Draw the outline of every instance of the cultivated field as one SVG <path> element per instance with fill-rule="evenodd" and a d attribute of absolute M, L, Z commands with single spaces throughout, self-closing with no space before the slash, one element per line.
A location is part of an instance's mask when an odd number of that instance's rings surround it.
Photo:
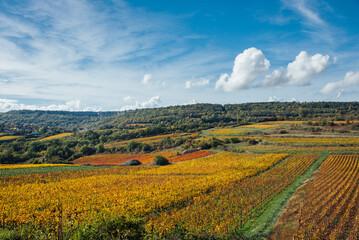
<path fill-rule="evenodd" d="M 291 227 L 289 239 L 325 239 L 357 239 L 359 228 L 359 154 L 359 140 L 357 131 L 348 131 L 344 122 L 338 122 L 336 126 L 310 126 L 301 121 L 283 121 L 249 125 L 235 125 L 223 128 L 216 128 L 194 133 L 174 133 L 106 143 L 103 152 L 71 159 L 70 164 L 0 164 L 0 238 L 11 232 L 25 231 L 29 239 L 86 239 L 83 234 L 93 230 L 94 226 L 111 226 L 111 219 L 121 216 L 130 219 L 140 219 L 147 239 L 263 239 L 269 236 L 277 219 L 281 217 L 288 201 L 292 201 L 299 186 L 303 194 L 303 199 L 297 199 L 297 213 L 279 232 Z M 119 147 L 125 148 L 133 142 L 144 144 L 156 144 L 161 141 L 173 143 L 180 140 L 181 146 L 174 145 L 166 149 L 157 148 L 147 152 L 141 148 L 138 152 L 116 152 Z M 170 164 L 165 166 L 150 165 L 158 154 L 167 158 Z M 141 166 L 122 166 L 126 161 L 135 159 L 141 162 Z M 72 136 L 63 134 L 41 139 L 46 140 Z M 182 155 L 183 148 L 195 150 Z M 74 149 L 81 149 L 81 145 L 74 145 Z"/>
<path fill-rule="evenodd" d="M 359 190 L 358 186 L 359 182 L 359 155 L 335 154 L 328 157 L 321 166 L 319 172 L 312 183 L 308 185 L 300 216 L 298 229 L 295 235 L 296 239 L 357 239 L 359 232 Z"/>

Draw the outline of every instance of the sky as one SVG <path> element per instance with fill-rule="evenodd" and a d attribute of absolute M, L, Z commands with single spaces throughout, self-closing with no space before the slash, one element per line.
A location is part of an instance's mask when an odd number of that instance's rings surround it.
<path fill-rule="evenodd" d="M 306 102 L 317 101 L 358 101 L 359 91 L 359 4 L 359 0 L 333 1 L 317 0 L 224 0 L 172 0 L 113 0 L 0 0 L 0 112 L 23 109 L 86 111 L 120 111 L 134 109 L 200 103 L 234 104 L 251 102 L 290 101 Z"/>

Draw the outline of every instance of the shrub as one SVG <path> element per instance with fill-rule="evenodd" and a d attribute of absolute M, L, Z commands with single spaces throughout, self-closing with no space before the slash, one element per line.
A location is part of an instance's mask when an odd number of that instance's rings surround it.
<path fill-rule="evenodd" d="M 168 165 L 170 164 L 167 158 L 161 155 L 156 155 L 154 158 L 154 162 L 153 160 L 152 164 L 155 165 L 161 166 Z"/>
<path fill-rule="evenodd" d="M 135 166 L 143 164 L 139 161 L 135 159 L 132 159 L 127 161 L 124 163 L 119 165 L 128 166 Z"/>

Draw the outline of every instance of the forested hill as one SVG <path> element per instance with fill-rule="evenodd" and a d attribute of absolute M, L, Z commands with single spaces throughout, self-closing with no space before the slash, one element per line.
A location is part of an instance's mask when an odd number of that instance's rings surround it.
<path fill-rule="evenodd" d="M 117 112 L 77 112 L 55 111 L 33 111 L 27 110 L 11 111 L 0 114 L 0 124 L 24 125 L 55 126 L 70 129 L 73 127 L 86 128 L 109 128 L 123 124 L 130 123 L 145 123 L 169 125 L 176 125 L 188 124 L 203 125 L 222 122 L 230 122 L 234 121 L 243 122 L 254 122 L 272 120 L 359 120 L 359 102 L 308 102 L 304 103 L 292 102 L 271 102 L 269 103 L 256 103 L 234 104 L 223 105 L 215 104 L 200 104 L 136 110 Z"/>

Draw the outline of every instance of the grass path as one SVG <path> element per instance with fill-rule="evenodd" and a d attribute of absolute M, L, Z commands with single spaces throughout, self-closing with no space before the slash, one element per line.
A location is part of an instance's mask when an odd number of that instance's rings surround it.
<path fill-rule="evenodd" d="M 328 157 L 329 153 L 323 152 L 322 156 L 317 159 L 308 169 L 304 174 L 300 176 L 285 190 L 280 194 L 272 201 L 269 204 L 260 214 L 258 218 L 249 221 L 239 232 L 243 233 L 248 239 L 265 239 L 269 235 L 279 216 L 289 200 L 295 192 L 313 173 L 317 169 L 318 169 L 322 162 Z"/>

